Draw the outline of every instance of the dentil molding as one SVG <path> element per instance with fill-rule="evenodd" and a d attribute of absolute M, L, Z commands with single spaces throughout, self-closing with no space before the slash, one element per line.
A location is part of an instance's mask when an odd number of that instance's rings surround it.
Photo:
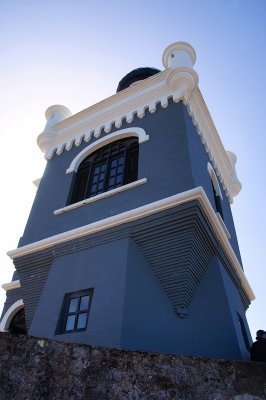
<path fill-rule="evenodd" d="M 74 115 L 65 107 L 60 105 L 50 106 L 46 112 L 47 122 L 44 131 L 38 136 L 37 141 L 40 148 L 44 153 L 47 160 L 51 159 L 55 153 L 59 156 L 64 151 L 68 151 L 74 146 L 79 146 L 83 141 L 89 142 L 94 138 L 98 139 L 103 135 L 109 134 L 113 127 L 119 129 L 124 119 L 129 125 L 136 116 L 141 119 L 148 113 L 154 113 L 159 107 L 166 108 L 170 99 L 176 102 L 183 101 L 186 105 L 193 122 L 214 168 L 218 178 L 231 203 L 242 187 L 235 170 L 236 156 L 231 152 L 226 152 L 198 87 L 198 76 L 193 67 L 196 60 L 196 52 L 190 44 L 183 42 L 176 42 L 167 47 L 163 54 L 163 63 L 165 70 L 126 89 Z"/>

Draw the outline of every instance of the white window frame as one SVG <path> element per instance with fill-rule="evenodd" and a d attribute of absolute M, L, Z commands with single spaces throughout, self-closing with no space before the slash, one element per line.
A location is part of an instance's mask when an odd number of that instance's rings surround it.
<path fill-rule="evenodd" d="M 138 137 L 139 141 L 139 144 L 149 140 L 149 135 L 147 135 L 144 129 L 136 127 L 119 130 L 108 135 L 100 139 L 89 145 L 78 154 L 72 161 L 66 172 L 68 174 L 73 172 L 77 172 L 79 166 L 84 159 L 92 153 L 104 146 L 114 141 L 126 138 L 133 137 Z"/>

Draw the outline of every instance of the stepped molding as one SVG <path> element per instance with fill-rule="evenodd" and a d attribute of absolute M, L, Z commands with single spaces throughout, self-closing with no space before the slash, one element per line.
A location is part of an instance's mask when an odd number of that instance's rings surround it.
<path fill-rule="evenodd" d="M 242 187 L 237 177 L 234 164 L 237 159 L 233 153 L 225 151 L 209 112 L 197 85 L 198 77 L 194 69 L 186 67 L 178 68 L 169 68 L 122 91 L 94 105 L 51 126 L 37 137 L 37 142 L 47 160 L 51 159 L 55 154 L 59 155 L 66 151 L 70 151 L 73 146 L 79 147 L 83 141 L 88 142 L 108 136 L 113 128 L 120 129 L 124 120 L 130 125 L 135 118 L 143 119 L 149 113 L 155 113 L 158 107 L 167 108 L 170 100 L 176 102 L 183 101 L 186 105 L 193 122 L 225 192 L 231 203 Z"/>
<path fill-rule="evenodd" d="M 203 188 L 198 187 L 193 189 L 186 191 L 140 207 L 95 222 L 87 225 L 64 232 L 12 250 L 7 253 L 10 258 L 14 259 L 46 249 L 59 244 L 91 234 L 147 217 L 160 212 L 177 206 L 194 200 L 198 200 L 210 223 L 224 252 L 232 264 L 233 267 L 250 302 L 254 300 L 255 296 L 249 284 L 241 266 L 229 241 L 226 233 L 222 224 L 214 211 L 212 206 Z"/>

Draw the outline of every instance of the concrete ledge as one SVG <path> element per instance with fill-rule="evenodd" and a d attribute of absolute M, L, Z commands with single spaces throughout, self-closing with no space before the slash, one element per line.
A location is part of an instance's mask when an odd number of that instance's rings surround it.
<path fill-rule="evenodd" d="M 171 399 L 196 400 L 266 399 L 266 363 L 257 363 L 208 359 L 168 355 L 156 353 L 149 353 L 126 351 L 66 343 L 37 338 L 21 336 L 13 336 L 7 333 L 0 333 L 0 400 L 13 399 L 51 399 L 55 400 L 70 399 L 110 400 L 127 399 L 148 399 L 152 400 Z"/>

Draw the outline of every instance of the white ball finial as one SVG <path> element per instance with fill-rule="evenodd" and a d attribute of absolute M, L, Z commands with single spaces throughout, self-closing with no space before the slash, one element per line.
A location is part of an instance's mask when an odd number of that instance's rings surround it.
<path fill-rule="evenodd" d="M 47 122 L 44 131 L 45 131 L 54 125 L 58 123 L 71 116 L 72 114 L 70 110 L 66 107 L 62 105 L 52 105 L 46 110 L 45 115 Z"/>
<path fill-rule="evenodd" d="M 176 68 L 185 67 L 192 68 L 195 63 L 196 59 L 196 54 L 194 49 L 189 43 L 180 41 L 171 44 L 165 49 L 162 57 L 162 61 L 165 68 Z"/>
<path fill-rule="evenodd" d="M 167 47 L 164 52 L 162 59 L 164 67 L 168 70 L 167 83 L 170 88 L 175 91 L 179 98 L 183 98 L 186 102 L 191 94 L 198 84 L 198 76 L 196 72 L 193 68 L 193 66 L 196 60 L 196 55 L 195 51 L 191 45 L 185 42 L 175 42 Z"/>

